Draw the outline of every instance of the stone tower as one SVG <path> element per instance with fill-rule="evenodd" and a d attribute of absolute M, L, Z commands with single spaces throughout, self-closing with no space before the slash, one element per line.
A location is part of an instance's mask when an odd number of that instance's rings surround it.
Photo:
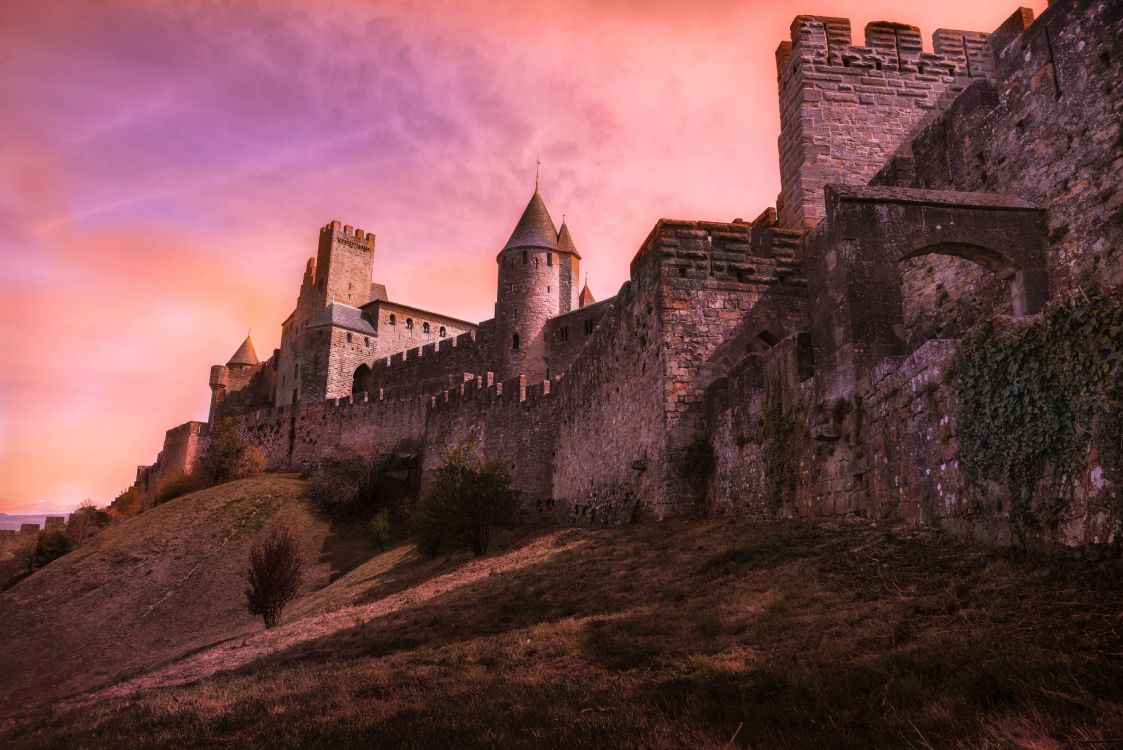
<path fill-rule="evenodd" d="M 495 350 L 496 374 L 501 380 L 524 374 L 529 381 L 548 378 L 544 330 L 548 319 L 573 308 L 577 297 L 576 283 L 580 258 L 564 223 L 560 237 L 537 188 L 508 241 L 497 257 L 499 279 L 495 311 L 496 331 Z"/>
<path fill-rule="evenodd" d="M 776 203 L 781 226 L 793 229 L 811 229 L 824 217 L 824 186 L 829 183 L 865 185 L 916 128 L 975 79 L 987 77 L 992 72 L 986 33 L 938 29 L 933 36 L 934 53 L 923 52 L 920 30 L 912 25 L 874 21 L 865 27 L 866 46 L 853 45 L 849 19 L 818 16 L 797 16 L 791 26 L 791 41 L 782 42 L 776 52 L 780 100 L 781 132 L 779 139 L 781 190 Z"/>
<path fill-rule="evenodd" d="M 225 365 L 212 366 L 209 384 L 212 392 L 208 421 L 214 423 L 217 411 L 225 400 L 228 389 L 236 391 L 246 388 L 253 375 L 257 372 L 260 363 L 251 338 L 249 334 Z"/>
<path fill-rule="evenodd" d="M 354 307 L 358 307 L 369 302 L 375 244 L 374 233 L 365 233 L 360 229 L 356 230 L 349 226 L 342 226 L 337 219 L 321 229 L 316 262 L 316 290 L 319 294 L 317 310 L 334 301 Z"/>

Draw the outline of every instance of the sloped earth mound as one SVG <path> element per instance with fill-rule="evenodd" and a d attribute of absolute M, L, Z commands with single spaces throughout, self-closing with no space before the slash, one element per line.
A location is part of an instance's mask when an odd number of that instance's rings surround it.
<path fill-rule="evenodd" d="M 291 475 L 263 475 L 183 496 L 107 530 L 72 553 L 58 559 L 0 595 L 0 710 L 4 714 L 90 689 L 235 636 L 259 630 L 259 621 L 244 612 L 241 574 L 252 542 L 272 524 L 288 524 L 302 541 L 309 588 L 321 588 L 343 572 L 356 556 L 367 558 L 373 550 L 339 535 L 327 520 L 317 516 L 302 499 L 305 483 Z"/>
<path fill-rule="evenodd" d="M 179 640 L 126 679 L 68 678 L 68 698 L 0 729 L 4 747 L 549 747 L 840 747 L 1105 747 L 1123 735 L 1123 585 L 1118 565 L 1036 557 L 974 548 L 933 532 L 843 524 L 718 519 L 602 528 L 524 530 L 501 535 L 492 553 L 478 560 L 462 554 L 428 560 L 405 544 L 329 575 L 294 605 L 283 625 L 268 633 L 237 610 L 241 603 L 231 590 L 228 614 L 180 625 Z M 286 512 L 307 514 L 310 529 L 317 521 L 298 500 Z M 3 637 L 24 635 L 4 623 Z M 61 606 L 62 594 L 39 610 Z"/>

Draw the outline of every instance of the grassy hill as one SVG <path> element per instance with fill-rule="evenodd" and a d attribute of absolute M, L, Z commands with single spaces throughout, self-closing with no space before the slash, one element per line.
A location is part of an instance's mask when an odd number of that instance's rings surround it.
<path fill-rule="evenodd" d="M 241 608 L 239 573 L 254 539 L 266 523 L 283 522 L 300 531 L 312 586 L 321 587 L 348 567 L 356 554 L 366 558 L 372 550 L 334 533 L 329 524 L 314 514 L 300 498 L 304 483 L 292 476 L 267 475 L 203 491 L 169 502 L 100 534 L 74 552 L 55 561 L 0 595 L 0 675 L 0 710 L 10 711 L 24 704 L 37 704 L 91 688 L 222 640 L 254 630 L 259 624 Z"/>
<path fill-rule="evenodd" d="M 306 507 L 296 478 L 265 476 L 186 496 L 126 523 L 0 595 L 2 707 L 22 712 L 0 730 L 4 747 L 543 747 L 1066 747 L 1123 737 L 1123 584 L 1117 564 L 1026 557 L 974 548 L 934 533 L 849 524 L 714 519 L 604 528 L 507 531 L 483 559 L 461 553 L 429 560 L 405 544 L 375 555 L 349 529 L 332 529 Z M 238 571 L 257 532 L 280 520 L 299 530 L 313 564 L 308 591 L 268 633 L 240 609 Z"/>

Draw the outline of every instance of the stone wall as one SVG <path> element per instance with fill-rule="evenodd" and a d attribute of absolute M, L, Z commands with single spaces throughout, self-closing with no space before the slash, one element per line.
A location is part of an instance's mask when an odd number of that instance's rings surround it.
<path fill-rule="evenodd" d="M 975 487 L 964 478 L 957 460 L 957 417 L 959 406 L 954 379 L 955 340 L 929 340 L 908 356 L 885 359 L 870 378 L 869 387 L 849 398 L 826 402 L 818 400 L 815 379 L 806 363 L 799 363 L 798 344 L 792 337 L 767 353 L 751 355 L 735 369 L 721 388 L 711 391 L 711 439 L 718 462 L 709 489 L 712 506 L 719 511 L 765 515 L 827 516 L 846 515 L 943 526 L 997 544 L 1010 544 L 1016 535 L 1009 521 L 1010 499 L 1003 483 L 987 482 Z M 1039 531 L 1035 541 L 1073 546 L 1110 540 L 1110 522 L 1097 500 L 1112 489 L 1096 478 L 1105 475 L 1093 452 L 1076 484 L 1074 493 L 1059 524 Z M 793 461 L 798 480 L 791 495 L 775 496 L 768 475 L 778 467 L 765 456 L 770 435 L 763 416 L 767 387 L 781 388 L 799 427 Z"/>
<path fill-rule="evenodd" d="M 454 338 L 476 330 L 476 325 L 454 318 L 387 301 L 374 301 L 363 308 L 377 331 L 375 342 L 374 359 L 383 358 L 404 350 L 417 348 L 449 338 Z"/>
<path fill-rule="evenodd" d="M 1055 289 L 1098 269 L 1112 283 L 1123 282 L 1123 95 L 1123 4 L 1101 0 L 1073 0 L 1053 3 L 1027 30 L 1028 12 L 1018 12 L 994 34 L 995 82 L 977 82 L 911 142 L 916 187 L 1008 193 L 1045 208 L 1049 242 L 1049 268 Z"/>
<path fill-rule="evenodd" d="M 545 338 L 547 345 L 547 379 L 552 379 L 565 373 L 577 356 L 583 350 L 602 318 L 608 313 L 615 302 L 615 297 L 589 305 L 555 317 L 548 321 L 545 330 Z"/>
<path fill-rule="evenodd" d="M 791 41 L 782 42 L 776 53 L 780 101 L 781 131 L 779 142 L 782 189 L 776 203 L 781 223 L 788 228 L 812 228 L 824 217 L 823 190 L 827 183 L 866 184 L 908 136 L 946 100 L 975 79 L 986 77 L 992 71 L 984 33 L 938 29 L 933 36 L 934 53 L 923 52 L 919 28 L 903 24 L 875 22 L 865 26 L 866 47 L 852 44 L 849 19 L 798 15 L 791 25 Z"/>
<path fill-rule="evenodd" d="M 189 474 L 194 466 L 196 458 L 203 446 L 207 424 L 195 421 L 190 421 L 166 431 L 162 448 L 152 465 L 138 467 L 135 484 L 141 495 L 141 509 L 147 509 L 154 506 L 161 484 L 171 478 Z"/>
<path fill-rule="evenodd" d="M 475 378 L 434 398 L 428 411 L 422 472 L 423 479 L 429 477 L 452 448 L 471 445 L 486 457 L 504 459 L 512 469 L 512 486 L 522 493 L 521 515 L 526 521 L 557 520 L 557 514 L 552 498 L 552 483 L 556 409 L 550 397 L 550 383 L 546 381 L 528 384 L 524 376 L 501 383 L 491 383 L 487 377 Z"/>
<path fill-rule="evenodd" d="M 353 455 L 383 455 L 398 452 L 418 452 L 425 432 L 425 414 L 430 397 L 415 390 L 378 399 L 364 393 L 358 397 L 292 405 L 261 410 L 244 415 L 237 420 L 239 431 L 265 454 L 269 469 L 303 469 L 329 458 Z"/>
<path fill-rule="evenodd" d="M 372 367 L 372 391 L 416 387 L 431 393 L 439 392 L 463 380 L 465 374 L 476 374 L 490 370 L 489 366 L 493 327 L 493 321 L 484 321 L 474 333 L 468 333 L 397 353 L 374 363 Z"/>
<path fill-rule="evenodd" d="M 806 289 L 794 252 L 798 244 L 798 234 L 775 229 L 767 224 L 688 222 L 663 222 L 652 232 L 662 256 L 658 308 L 660 316 L 651 334 L 658 336 L 663 355 L 661 386 L 668 459 L 661 485 L 659 515 L 685 514 L 704 500 L 693 472 L 694 464 L 706 457 L 697 455 L 706 433 L 706 392 L 712 383 L 764 339 L 777 340 L 801 328 Z"/>

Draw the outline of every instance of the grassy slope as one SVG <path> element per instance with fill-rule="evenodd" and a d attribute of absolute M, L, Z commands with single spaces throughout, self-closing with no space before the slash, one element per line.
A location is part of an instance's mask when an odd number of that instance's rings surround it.
<path fill-rule="evenodd" d="M 309 586 L 323 586 L 355 556 L 348 539 L 338 544 L 328 524 L 314 516 L 299 499 L 304 484 L 292 476 L 266 475 L 181 497 L 102 533 L 75 552 L 57 560 L 0 595 L 0 676 L 0 709 L 10 711 L 25 703 L 46 701 L 94 687 L 218 641 L 259 629 L 259 623 L 243 611 L 239 597 L 239 569 L 244 566 L 252 540 L 271 523 L 286 523 L 299 530 L 310 565 Z"/>
<path fill-rule="evenodd" d="M 220 591 L 216 565 L 212 616 L 182 624 L 161 659 L 226 636 L 254 632 L 156 670 L 77 705 L 37 716 L 0 732 L 0 745 L 16 747 L 138 745 L 157 747 L 252 746 L 387 747 L 701 747 L 750 746 L 1062 747 L 1081 740 L 1123 738 L 1123 649 L 1119 569 L 986 553 L 927 532 L 899 533 L 862 525 L 833 527 L 784 522 L 713 520 L 506 534 L 480 562 L 463 555 L 427 560 L 403 546 L 378 555 L 297 602 L 282 628 L 266 633 L 236 611 L 236 591 Z M 281 512 L 307 515 L 299 502 Z"/>

